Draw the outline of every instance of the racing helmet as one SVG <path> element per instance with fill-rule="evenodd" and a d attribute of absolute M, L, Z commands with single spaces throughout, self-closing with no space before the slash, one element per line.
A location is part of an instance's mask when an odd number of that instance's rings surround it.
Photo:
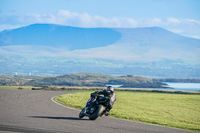
<path fill-rule="evenodd" d="M 111 86 L 107 86 L 106 90 L 109 91 L 114 91 L 114 88 Z"/>

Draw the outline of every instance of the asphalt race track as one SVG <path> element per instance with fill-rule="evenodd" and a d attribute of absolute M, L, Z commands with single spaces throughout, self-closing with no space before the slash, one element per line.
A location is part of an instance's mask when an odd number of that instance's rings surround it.
<path fill-rule="evenodd" d="M 51 100 L 52 97 L 67 93 L 68 92 L 54 91 L 39 91 L 33 90 L 35 91 L 23 90 L 0 90 L 0 133 L 34 133 L 38 132 L 45 133 L 102 133 L 193 133 L 190 131 L 182 130 L 173 128 L 169 128 L 161 126 L 130 121 L 118 119 L 110 117 L 101 117 L 94 121 L 88 120 L 88 118 L 79 119 L 78 117 L 79 111 L 63 107 L 57 104 Z"/>

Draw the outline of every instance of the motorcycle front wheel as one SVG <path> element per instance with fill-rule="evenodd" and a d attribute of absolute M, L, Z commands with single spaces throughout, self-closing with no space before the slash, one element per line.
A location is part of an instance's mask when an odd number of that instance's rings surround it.
<path fill-rule="evenodd" d="M 82 118 L 86 115 L 84 113 L 85 109 L 84 107 L 81 112 L 79 114 L 79 118 Z"/>

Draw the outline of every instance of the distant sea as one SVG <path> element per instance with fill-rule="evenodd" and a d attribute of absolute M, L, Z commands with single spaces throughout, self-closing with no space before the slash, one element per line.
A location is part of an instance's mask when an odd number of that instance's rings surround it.
<path fill-rule="evenodd" d="M 174 89 L 168 89 L 168 88 L 164 90 L 176 90 L 191 91 L 200 91 L 200 83 L 179 83 L 165 82 L 168 86 L 166 87 L 170 87 Z"/>
<path fill-rule="evenodd" d="M 168 85 L 164 87 L 171 87 L 169 88 L 141 88 L 144 89 L 148 89 L 163 90 L 167 90 L 182 91 L 200 91 L 200 83 L 182 83 L 168 82 L 163 82 L 167 84 Z"/>
<path fill-rule="evenodd" d="M 141 88 L 142 89 L 148 89 L 163 90 L 168 90 L 183 91 L 200 91 L 200 83 L 182 83 L 168 82 L 163 82 L 167 84 L 168 85 L 164 87 L 171 87 L 169 88 Z M 119 88 L 123 86 L 124 85 L 111 85 L 115 88 Z M 137 89 L 141 89 L 139 88 L 137 88 Z"/>

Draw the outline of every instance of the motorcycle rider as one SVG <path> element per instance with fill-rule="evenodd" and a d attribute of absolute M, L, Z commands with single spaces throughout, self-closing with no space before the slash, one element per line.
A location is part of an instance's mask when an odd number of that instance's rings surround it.
<path fill-rule="evenodd" d="M 104 95 L 104 96 L 107 100 L 106 106 L 107 105 L 103 113 L 104 114 L 107 116 L 109 115 L 109 111 L 111 110 L 113 106 L 115 101 L 116 101 L 116 96 L 114 92 L 114 88 L 111 86 L 106 86 L 108 87 L 104 90 L 99 92 L 97 91 L 94 93 L 100 95 Z"/>

